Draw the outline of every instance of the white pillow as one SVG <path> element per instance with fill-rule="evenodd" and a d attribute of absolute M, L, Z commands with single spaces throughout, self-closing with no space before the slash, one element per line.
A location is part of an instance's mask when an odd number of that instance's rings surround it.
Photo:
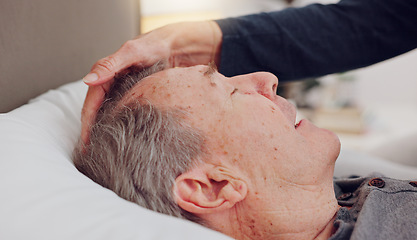
<path fill-rule="evenodd" d="M 79 81 L 48 92 L 34 99 L 30 103 L 8 113 L 0 115 L 0 239 L 54 239 L 89 239 L 210 239 L 229 239 L 228 237 L 193 223 L 153 212 L 122 199 L 112 192 L 98 185 L 77 171 L 71 160 L 71 154 L 80 132 L 80 112 L 87 88 L 83 83 Z"/>

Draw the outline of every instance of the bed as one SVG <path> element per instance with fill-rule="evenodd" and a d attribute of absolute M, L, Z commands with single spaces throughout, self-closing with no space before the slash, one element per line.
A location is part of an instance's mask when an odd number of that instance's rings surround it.
<path fill-rule="evenodd" d="M 228 239 L 227 237 L 198 225 L 149 211 L 122 199 L 112 192 L 98 185 L 77 171 L 71 160 L 71 152 L 79 137 L 81 107 L 88 88 L 79 80 L 96 60 L 113 52 L 125 41 L 137 35 L 139 28 L 139 9 L 138 2 L 134 0 L 98 0 L 76 1 L 52 0 L 24 1 L 5 0 L 0 2 L 0 112 L 0 212 L 0 239 L 185 239 Z M 372 171 L 378 171 L 390 176 L 402 178 L 412 178 L 417 171 L 411 167 L 407 167 L 358 153 L 343 150 L 339 159 L 335 175 L 366 174 Z"/>

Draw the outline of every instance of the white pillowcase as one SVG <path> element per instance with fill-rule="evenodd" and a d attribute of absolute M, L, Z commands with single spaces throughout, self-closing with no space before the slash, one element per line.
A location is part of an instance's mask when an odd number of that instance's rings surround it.
<path fill-rule="evenodd" d="M 100 186 L 77 171 L 71 160 L 71 154 L 80 132 L 80 112 L 87 88 L 80 80 L 48 92 L 34 99 L 30 103 L 8 113 L 0 115 L 0 239 L 54 239 L 89 239 L 182 239 L 229 239 L 228 237 L 193 223 L 153 212 L 122 199 L 111 191 Z"/>

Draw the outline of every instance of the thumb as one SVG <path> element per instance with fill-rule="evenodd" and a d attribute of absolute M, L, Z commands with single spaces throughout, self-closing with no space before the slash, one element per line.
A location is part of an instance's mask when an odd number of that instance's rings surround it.
<path fill-rule="evenodd" d="M 122 46 L 119 50 L 112 54 L 108 56 L 97 61 L 92 67 L 90 71 L 83 79 L 86 84 L 90 86 L 95 86 L 103 84 L 113 79 L 116 73 L 120 72 L 132 66 L 138 64 L 138 57 L 137 49 L 134 45 L 135 43 L 131 40 L 122 45 Z"/>
<path fill-rule="evenodd" d="M 87 85 L 94 86 L 100 85 L 105 83 L 113 79 L 114 75 L 119 71 L 121 67 L 116 53 L 114 54 L 109 56 L 101 59 L 96 62 L 91 69 L 90 73 L 87 74 L 83 79 L 83 80 Z"/>

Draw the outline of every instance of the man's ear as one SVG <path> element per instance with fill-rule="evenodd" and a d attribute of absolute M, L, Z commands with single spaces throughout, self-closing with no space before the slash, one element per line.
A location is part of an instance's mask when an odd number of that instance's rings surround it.
<path fill-rule="evenodd" d="M 230 172 L 226 172 L 222 169 L 218 167 L 214 167 L 209 164 L 200 164 L 200 166 L 194 168 L 189 171 L 178 176 L 175 181 L 174 191 L 176 203 L 183 209 L 189 212 L 197 214 L 205 214 L 223 211 L 233 207 L 237 203 L 245 199 L 247 192 L 247 187 L 246 183 L 235 176 L 231 176 Z"/>

